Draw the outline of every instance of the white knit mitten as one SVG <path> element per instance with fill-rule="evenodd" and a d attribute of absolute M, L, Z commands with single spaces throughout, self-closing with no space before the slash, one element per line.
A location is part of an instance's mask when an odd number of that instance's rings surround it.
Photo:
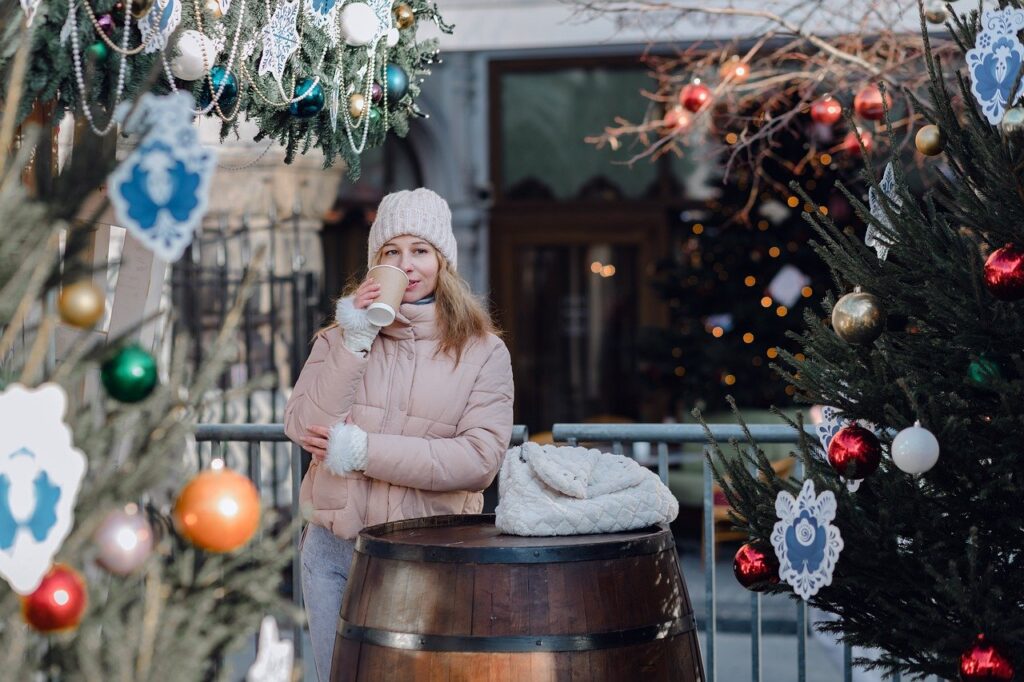
<path fill-rule="evenodd" d="M 324 465 L 334 473 L 339 475 L 365 469 L 367 461 L 368 443 L 367 433 L 356 425 L 340 422 L 331 427 Z"/>
<path fill-rule="evenodd" d="M 342 338 L 344 346 L 355 354 L 362 355 L 369 351 L 381 328 L 368 320 L 365 309 L 357 309 L 354 305 L 354 297 L 347 297 L 339 300 L 336 307 L 336 321 L 342 329 Z"/>

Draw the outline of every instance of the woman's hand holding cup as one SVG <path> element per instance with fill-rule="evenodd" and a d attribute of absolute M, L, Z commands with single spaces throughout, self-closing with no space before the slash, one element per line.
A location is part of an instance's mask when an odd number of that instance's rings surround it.
<path fill-rule="evenodd" d="M 359 286 L 354 295 L 353 305 L 357 309 L 365 309 L 375 301 L 380 295 L 381 285 L 372 277 L 367 277 Z"/>

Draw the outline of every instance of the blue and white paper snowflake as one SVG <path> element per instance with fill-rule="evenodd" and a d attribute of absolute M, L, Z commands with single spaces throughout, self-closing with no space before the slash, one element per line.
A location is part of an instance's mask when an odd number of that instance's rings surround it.
<path fill-rule="evenodd" d="M 180 0 L 156 0 L 154 7 L 138 22 L 138 27 L 141 33 L 142 41 L 146 46 L 142 52 L 151 53 L 165 49 L 169 38 L 180 23 L 182 11 Z"/>
<path fill-rule="evenodd" d="M 776 500 L 776 513 L 780 520 L 775 525 L 770 539 L 780 563 L 779 577 L 793 588 L 794 592 L 806 600 L 818 593 L 821 588 L 831 584 L 833 572 L 843 546 L 842 538 L 838 527 L 831 525 L 836 513 L 836 499 L 830 490 L 816 496 L 813 481 L 807 478 L 797 499 L 784 490 L 779 493 Z"/>
<path fill-rule="evenodd" d="M 62 388 L 55 384 L 46 384 L 34 390 L 18 384 L 11 384 L 0 396 L 0 573 L 20 595 L 32 594 L 52 564 L 52 560 L 72 528 L 75 501 L 86 466 L 85 456 L 72 444 L 72 434 L 64 420 L 67 398 Z"/>
<path fill-rule="evenodd" d="M 210 183 L 216 161 L 214 151 L 201 146 L 196 129 L 191 125 L 193 102 L 190 94 L 179 92 L 163 96 L 143 95 L 135 112 L 125 125 L 126 131 L 142 135 L 140 143 L 109 177 L 110 196 L 119 224 L 123 226 L 163 260 L 176 261 L 190 243 L 208 205 Z"/>
<path fill-rule="evenodd" d="M 259 75 L 271 74 L 280 84 L 287 61 L 298 48 L 300 39 L 296 26 L 299 8 L 298 0 L 284 2 L 278 6 L 267 25 L 263 30 L 263 51 L 258 71 Z"/>
<path fill-rule="evenodd" d="M 870 214 L 883 225 L 887 234 L 883 234 L 873 223 L 869 223 L 865 235 L 865 245 L 874 248 L 879 259 L 886 260 L 890 247 L 895 243 L 892 223 L 875 188 L 871 187 L 868 194 Z M 896 189 L 893 166 L 891 161 L 886 166 L 879 186 L 882 192 L 888 200 L 892 211 L 897 212 L 902 205 L 902 200 Z"/>
<path fill-rule="evenodd" d="M 975 46 L 965 54 L 971 80 L 971 90 L 988 121 L 994 126 L 1000 122 L 1006 110 L 1013 105 L 1010 99 L 1013 86 L 1024 59 L 1024 47 L 1016 36 L 1024 26 L 1024 10 L 1007 8 L 984 10 L 981 30 L 977 36 Z M 1019 99 L 1022 94 L 1018 88 L 1015 99 Z"/>

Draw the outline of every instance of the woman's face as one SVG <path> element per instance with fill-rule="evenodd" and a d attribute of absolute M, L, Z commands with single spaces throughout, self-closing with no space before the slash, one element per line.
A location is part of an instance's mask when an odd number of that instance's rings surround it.
<path fill-rule="evenodd" d="M 403 270 L 409 278 L 409 284 L 403 296 L 403 303 L 415 302 L 434 293 L 437 283 L 437 278 L 440 266 L 437 251 L 432 245 L 421 238 L 409 235 L 401 235 L 390 240 L 383 245 L 380 251 L 379 264 L 397 267 Z"/>

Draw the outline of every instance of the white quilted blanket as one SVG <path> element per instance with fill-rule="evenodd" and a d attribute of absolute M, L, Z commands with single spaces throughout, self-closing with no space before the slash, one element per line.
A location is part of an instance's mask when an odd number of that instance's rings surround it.
<path fill-rule="evenodd" d="M 525 536 L 549 536 L 603 533 L 636 529 L 673 520 L 678 515 L 678 501 L 656 475 L 629 458 L 580 447 L 562 447 L 528 442 L 507 452 L 499 476 L 500 500 L 496 510 L 496 526 L 504 533 Z"/>

